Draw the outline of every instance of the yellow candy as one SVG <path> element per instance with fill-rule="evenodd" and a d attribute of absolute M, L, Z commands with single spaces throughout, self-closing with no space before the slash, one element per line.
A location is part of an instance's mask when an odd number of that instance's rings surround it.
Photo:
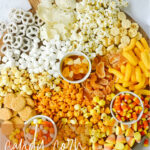
<path fill-rule="evenodd" d="M 128 113 L 127 116 L 129 118 L 131 118 L 131 114 Z"/>
<path fill-rule="evenodd" d="M 100 100 L 98 96 L 95 96 L 93 99 L 93 101 L 98 103 L 99 101 Z"/>
<path fill-rule="evenodd" d="M 134 111 L 132 110 L 127 111 L 130 113 L 131 113 Z"/>
<path fill-rule="evenodd" d="M 20 132 L 19 128 L 18 130 L 17 128 L 15 131 L 16 134 L 19 134 Z"/>
<path fill-rule="evenodd" d="M 44 127 L 44 130 L 49 130 L 49 127 Z"/>
<path fill-rule="evenodd" d="M 114 93 L 111 93 L 111 96 L 112 100 L 115 95 Z"/>
<path fill-rule="evenodd" d="M 147 133 L 146 135 L 149 139 L 150 137 L 150 133 Z"/>
<path fill-rule="evenodd" d="M 34 122 L 31 122 L 31 125 L 35 125 Z"/>
<path fill-rule="evenodd" d="M 29 128 L 26 128 L 26 133 L 29 133 Z"/>
<path fill-rule="evenodd" d="M 9 138 L 11 141 L 15 138 L 14 137 L 13 135 L 10 135 Z"/>
<path fill-rule="evenodd" d="M 17 134 L 14 132 L 12 132 L 11 135 L 14 136 Z"/>
<path fill-rule="evenodd" d="M 145 108 L 144 111 L 144 113 L 147 113 L 148 112 L 148 108 Z"/>
<path fill-rule="evenodd" d="M 146 121 L 146 118 L 142 118 L 142 121 Z"/>
<path fill-rule="evenodd" d="M 105 106 L 105 102 L 106 103 L 104 100 L 100 100 L 99 103 L 100 106 Z"/>
<path fill-rule="evenodd" d="M 43 120 L 41 119 L 39 119 L 38 122 L 38 124 L 41 124 Z"/>
<path fill-rule="evenodd" d="M 18 144 L 18 140 L 16 139 L 14 139 L 12 140 L 13 144 Z"/>

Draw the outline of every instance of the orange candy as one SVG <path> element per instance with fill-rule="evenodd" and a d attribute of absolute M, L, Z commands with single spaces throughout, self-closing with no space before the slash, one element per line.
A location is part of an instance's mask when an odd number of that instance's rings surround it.
<path fill-rule="evenodd" d="M 140 105 L 140 100 L 136 97 L 130 94 L 121 94 L 119 95 L 118 95 L 114 101 L 113 105 L 113 109 L 112 109 L 115 114 L 116 114 L 116 118 L 119 120 L 120 120 L 124 122 L 132 121 L 133 120 L 137 120 L 138 116 L 141 112 L 142 111 L 142 107 Z"/>
<path fill-rule="evenodd" d="M 88 72 L 89 68 L 89 63 L 87 59 L 82 56 L 73 55 L 73 56 L 68 57 L 63 60 L 62 69 L 62 75 L 69 80 L 74 81 L 82 79 Z"/>

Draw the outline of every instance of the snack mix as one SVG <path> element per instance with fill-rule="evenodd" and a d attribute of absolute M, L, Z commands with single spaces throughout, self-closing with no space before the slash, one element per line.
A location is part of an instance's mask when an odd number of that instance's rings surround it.
<path fill-rule="evenodd" d="M 26 149 L 30 149 L 28 144 L 33 143 L 36 135 L 37 142 L 35 142 L 36 146 L 40 145 L 44 140 L 44 145 L 49 144 L 53 139 L 55 133 L 57 135 L 56 140 L 50 145 L 43 149 L 50 150 L 54 149 L 59 150 L 64 150 L 75 149 L 76 145 L 71 148 L 67 147 L 68 139 L 72 139 L 77 143 L 79 143 L 80 149 L 91 150 L 130 150 L 143 140 L 144 146 L 148 146 L 148 142 L 150 137 L 150 130 L 149 126 L 150 122 L 150 47 L 147 38 L 141 31 L 139 25 L 121 10 L 122 7 L 127 7 L 129 3 L 125 0 L 40 0 L 36 11 L 26 11 L 22 9 L 14 9 L 9 12 L 10 23 L 0 22 L 0 32 L 2 36 L 0 48 L 0 124 L 2 132 L 11 142 L 11 148 L 16 144 L 21 142 L 20 146 L 27 145 Z M 55 123 L 57 127 L 57 134 L 51 122 L 41 118 L 31 122 L 24 131 L 24 127 L 29 119 L 37 115 L 44 115 L 51 118 Z M 61 59 L 69 52 L 82 52 L 91 60 L 89 61 L 83 56 L 75 55 Z M 70 83 L 65 80 L 76 81 L 83 79 L 89 71 L 90 61 L 92 66 L 90 74 L 86 80 L 81 83 Z M 128 94 L 118 95 L 115 99 L 111 109 L 110 105 L 112 100 L 119 92 L 126 92 L 131 91 L 139 97 L 141 101 L 135 96 Z M 136 121 L 129 125 L 123 123 L 132 121 Z M 58 69 L 62 59 L 62 70 Z M 136 122 L 141 112 L 143 113 L 140 119 Z M 65 79 L 59 75 L 60 71 Z M 35 128 L 38 123 L 37 134 Z M 114 113 L 115 117 L 111 114 L 111 110 Z"/>

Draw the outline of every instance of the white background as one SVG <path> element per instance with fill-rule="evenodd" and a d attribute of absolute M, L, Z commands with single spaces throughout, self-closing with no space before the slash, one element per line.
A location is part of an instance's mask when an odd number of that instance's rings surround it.
<path fill-rule="evenodd" d="M 125 10 L 128 14 L 134 18 L 134 20 L 136 20 L 146 32 L 149 36 L 150 38 L 150 0 L 127 0 L 129 1 L 129 5 Z M 3 21 L 7 21 L 8 19 L 8 14 L 10 10 L 10 9 L 15 8 L 23 8 L 27 10 L 31 8 L 27 0 L 0 0 L 0 21 L 5 20 Z M 142 145 L 137 145 L 139 146 L 134 149 L 137 150 L 150 150 L 150 146 L 144 149 Z M 1 147 L 1 139 L 0 140 L 0 149 Z M 1 137 L 1 134 L 0 136 Z"/>

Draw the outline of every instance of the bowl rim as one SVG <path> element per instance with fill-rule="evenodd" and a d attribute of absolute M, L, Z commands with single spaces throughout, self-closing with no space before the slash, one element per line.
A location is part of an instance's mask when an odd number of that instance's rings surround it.
<path fill-rule="evenodd" d="M 25 125 L 23 131 L 25 135 L 25 130 L 28 124 L 30 124 L 33 120 L 38 118 L 42 119 L 43 118 L 47 120 L 52 123 L 55 131 L 54 136 L 51 142 L 45 145 L 44 144 L 44 148 L 49 147 L 51 144 L 52 146 L 52 144 L 55 140 L 57 136 L 57 128 L 55 123 L 50 117 L 43 115 L 38 115 L 34 116 L 25 122 L 24 125 Z"/>
<path fill-rule="evenodd" d="M 81 83 L 85 81 L 90 75 L 92 68 L 91 62 L 88 56 L 83 53 L 79 51 L 75 51 L 71 52 L 67 52 L 61 59 L 59 63 L 59 73 L 62 78 L 66 81 L 70 83 L 76 84 L 77 83 Z M 89 64 L 89 69 L 87 73 L 82 79 L 74 81 L 69 80 L 62 75 L 61 67 L 62 67 L 63 60 L 67 57 L 72 56 L 73 55 L 83 56 L 88 60 Z"/>
<path fill-rule="evenodd" d="M 119 93 L 115 95 L 111 101 L 110 108 L 111 113 L 114 119 L 119 123 L 125 124 L 126 125 L 130 125 L 135 123 L 140 120 L 143 114 L 144 110 L 144 106 L 142 101 L 140 97 L 136 94 L 132 92 L 128 91 L 122 91 L 124 92 L 119 92 Z M 142 105 L 142 110 L 137 119 L 137 120 L 130 121 L 128 122 L 124 122 L 117 119 L 112 109 L 112 108 L 115 98 L 121 94 L 127 94 L 127 93 L 132 95 L 138 98 L 140 102 L 141 107 Z"/>

